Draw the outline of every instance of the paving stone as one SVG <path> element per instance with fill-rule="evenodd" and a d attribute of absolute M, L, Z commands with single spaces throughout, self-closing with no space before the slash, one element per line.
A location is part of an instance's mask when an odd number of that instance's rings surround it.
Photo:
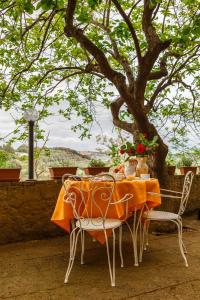
<path fill-rule="evenodd" d="M 188 257 L 189 267 L 185 268 L 183 260 L 179 252 L 176 234 L 160 235 L 161 236 L 150 235 L 150 245 L 148 249 L 144 254 L 143 263 L 138 267 L 134 267 L 133 252 L 129 234 L 124 230 L 123 243 L 123 248 L 125 267 L 121 269 L 119 255 L 117 250 L 116 257 L 116 288 L 111 288 L 107 262 L 106 248 L 97 242 L 93 242 L 91 237 L 87 236 L 86 239 L 85 265 L 80 265 L 80 243 L 78 246 L 76 260 L 69 279 L 69 283 L 65 285 L 63 282 L 67 266 L 69 254 L 69 236 L 6 245 L 0 246 L 0 264 L 1 268 L 0 277 L 0 299 L 33 300 L 60 300 L 64 299 L 75 300 L 122 300 L 126 299 L 137 300 L 175 300 L 195 300 L 200 299 L 200 235 L 198 231 L 184 232 L 185 243 L 188 249 Z"/>

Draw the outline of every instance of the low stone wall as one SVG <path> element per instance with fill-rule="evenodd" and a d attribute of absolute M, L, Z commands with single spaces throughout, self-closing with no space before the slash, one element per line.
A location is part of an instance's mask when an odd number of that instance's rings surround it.
<path fill-rule="evenodd" d="M 190 195 L 186 209 L 185 213 L 186 215 L 190 214 L 199 209 L 200 209 L 200 175 L 195 175 L 193 181 L 191 190 Z M 182 189 L 184 181 L 184 176 L 182 175 L 177 175 L 173 176 L 168 176 L 168 188 L 172 190 L 178 191 L 182 191 Z M 170 198 L 163 198 L 162 200 L 162 204 L 159 208 L 160 211 L 160 209 L 174 212 L 178 212 L 179 204 L 179 200 Z"/>
<path fill-rule="evenodd" d="M 57 180 L 41 181 L 11 183 L 0 183 L 0 244 L 32 239 L 37 239 L 55 236 L 65 234 L 65 232 L 50 222 L 51 217 L 54 209 L 59 191 L 61 187 L 61 181 Z M 192 188 L 191 193 L 186 212 L 188 214 L 200 209 L 200 176 L 196 174 Z M 169 188 L 181 191 L 184 178 L 183 176 L 169 176 Z M 163 199 L 161 207 L 159 209 L 167 210 L 177 212 L 178 200 Z M 161 231 L 160 226 L 157 230 Z"/>
<path fill-rule="evenodd" d="M 12 183 L 0 183 L 0 245 L 5 243 L 31 239 L 39 239 L 41 238 L 55 236 L 63 233 L 63 231 L 49 221 L 53 212 L 58 194 L 61 187 L 61 181 L 53 181 L 40 181 Z"/>

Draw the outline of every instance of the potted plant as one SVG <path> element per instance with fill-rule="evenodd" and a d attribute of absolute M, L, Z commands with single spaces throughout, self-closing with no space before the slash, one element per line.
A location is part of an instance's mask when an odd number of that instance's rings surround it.
<path fill-rule="evenodd" d="M 110 167 L 107 167 L 105 162 L 99 159 L 91 159 L 89 163 L 87 168 L 84 168 L 85 174 L 88 175 L 96 175 L 103 172 L 109 172 Z"/>
<path fill-rule="evenodd" d="M 8 182 L 13 181 L 11 182 L 16 182 L 20 180 L 20 173 L 21 169 L 14 161 L 10 160 L 9 154 L 4 151 L 5 150 L 0 150 L 0 181 L 3 182 Z"/>
<path fill-rule="evenodd" d="M 167 171 L 168 171 L 168 175 L 174 175 L 175 173 L 176 167 L 176 163 L 175 159 L 174 159 L 172 154 L 170 153 L 169 152 L 166 159 Z"/>
<path fill-rule="evenodd" d="M 68 173 L 71 174 L 75 175 L 77 171 L 77 167 L 72 165 L 72 163 L 68 160 L 57 160 L 57 161 L 50 164 L 53 166 L 49 167 L 50 178 L 53 179 L 58 179 L 62 178 L 63 175 Z"/>
<path fill-rule="evenodd" d="M 183 155 L 178 163 L 178 166 L 180 170 L 181 174 L 181 175 L 185 175 L 188 171 L 192 171 L 195 175 L 196 173 L 197 168 L 196 166 L 192 166 L 193 161 L 192 157 L 188 157 L 190 156 Z"/>

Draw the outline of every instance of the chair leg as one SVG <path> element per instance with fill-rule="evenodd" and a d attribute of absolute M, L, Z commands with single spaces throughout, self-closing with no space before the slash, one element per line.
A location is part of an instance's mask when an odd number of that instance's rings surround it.
<path fill-rule="evenodd" d="M 183 242 L 182 240 L 183 249 L 185 254 L 189 253 L 187 251 L 187 249 L 184 243 Z"/>
<path fill-rule="evenodd" d="M 75 235 L 75 230 L 77 229 L 75 229 L 71 232 L 70 237 L 70 256 L 68 266 L 65 277 L 64 283 L 68 283 L 69 276 L 70 274 L 74 263 L 76 251 L 77 245 L 78 237 L 81 231 L 81 230 L 80 228 L 76 236 Z"/>
<path fill-rule="evenodd" d="M 70 234 L 70 254 L 68 266 L 65 277 L 64 283 L 67 283 L 68 281 L 69 273 L 71 266 L 73 258 L 74 247 L 75 243 L 75 230 L 77 229 L 73 229 L 71 233 Z"/>
<path fill-rule="evenodd" d="M 122 224 L 119 228 L 119 251 L 121 262 L 121 267 L 124 267 L 123 257 L 122 250 Z"/>
<path fill-rule="evenodd" d="M 133 228 L 133 239 L 134 255 L 135 261 L 134 266 L 139 266 L 138 259 L 137 243 L 137 236 L 138 230 L 137 217 L 137 213 L 138 212 L 134 211 L 134 215 Z"/>
<path fill-rule="evenodd" d="M 106 243 L 107 255 L 108 259 L 108 263 L 110 276 L 111 282 L 111 286 L 115 286 L 115 280 L 114 282 L 115 276 L 115 274 L 113 277 L 113 274 L 111 266 L 110 256 L 109 247 L 107 234 L 105 229 L 104 232 Z M 115 254 L 115 234 L 114 232 L 113 239 L 113 260 L 114 262 Z M 114 272 L 115 271 L 114 269 L 114 265 L 113 268 Z"/>
<path fill-rule="evenodd" d="M 112 229 L 113 235 L 113 270 L 112 275 L 113 273 L 113 281 L 112 284 L 113 282 L 112 286 L 115 286 L 115 239 L 116 241 L 115 233 L 115 229 Z"/>
<path fill-rule="evenodd" d="M 85 233 L 83 229 L 81 232 L 81 264 L 84 264 L 84 256 L 85 244 L 84 246 L 85 242 Z"/>
<path fill-rule="evenodd" d="M 178 239 L 179 247 L 180 251 L 185 263 L 185 266 L 188 267 L 188 264 L 187 259 L 185 255 L 186 252 L 187 254 L 187 251 L 182 239 L 182 222 L 180 220 L 176 221 L 174 220 L 170 220 L 177 225 L 178 231 Z M 143 250 L 145 250 L 145 246 L 148 245 L 148 241 L 147 243 L 143 240 L 145 240 L 145 235 L 147 238 L 148 234 L 148 230 L 150 221 L 149 220 L 147 221 L 145 221 L 143 227 L 143 231 L 142 246 L 140 248 L 140 256 L 139 261 L 142 262 Z M 148 222 L 148 224 L 146 223 Z"/>
<path fill-rule="evenodd" d="M 187 259 L 184 253 L 183 243 L 182 238 L 182 225 L 181 221 L 177 221 L 179 222 L 176 222 L 178 229 L 178 239 L 180 251 L 185 263 L 185 266 L 188 267 L 188 264 Z"/>
<path fill-rule="evenodd" d="M 146 251 L 146 233 L 147 235 L 146 230 L 147 232 L 146 228 L 147 222 L 144 220 L 143 226 L 141 223 L 141 236 L 140 247 L 139 262 L 142 262 L 143 257 L 143 253 L 145 249 Z"/>
<path fill-rule="evenodd" d="M 145 228 L 146 226 L 145 231 L 145 241 L 144 250 L 147 250 L 147 247 L 145 246 L 149 246 L 149 231 L 150 219 L 147 223 L 146 221 L 146 225 Z"/>
<path fill-rule="evenodd" d="M 136 267 L 136 258 L 138 257 L 135 257 L 135 242 L 134 233 L 129 224 L 126 220 L 125 222 L 130 232 L 132 240 L 133 248 L 134 260 L 135 264 L 134 264 Z"/>
<path fill-rule="evenodd" d="M 142 242 L 143 233 L 143 229 L 142 224 L 140 221 L 139 228 L 139 262 L 142 262 L 141 253 L 142 244 L 143 240 Z"/>

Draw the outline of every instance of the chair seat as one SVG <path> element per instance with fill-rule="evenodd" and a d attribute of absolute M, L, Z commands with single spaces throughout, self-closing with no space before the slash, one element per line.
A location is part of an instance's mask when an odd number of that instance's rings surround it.
<path fill-rule="evenodd" d="M 121 226 L 122 222 L 120 220 L 116 219 L 105 219 L 104 224 L 102 218 L 83 218 L 85 219 L 81 219 L 76 222 L 76 227 L 81 228 L 85 230 L 89 230 L 91 231 L 95 230 L 100 230 L 116 228 L 120 226 Z"/>
<path fill-rule="evenodd" d="M 179 215 L 174 213 L 163 211 L 152 210 L 144 212 L 143 216 L 145 216 L 143 217 L 147 219 L 158 220 L 177 220 L 179 217 Z"/>

